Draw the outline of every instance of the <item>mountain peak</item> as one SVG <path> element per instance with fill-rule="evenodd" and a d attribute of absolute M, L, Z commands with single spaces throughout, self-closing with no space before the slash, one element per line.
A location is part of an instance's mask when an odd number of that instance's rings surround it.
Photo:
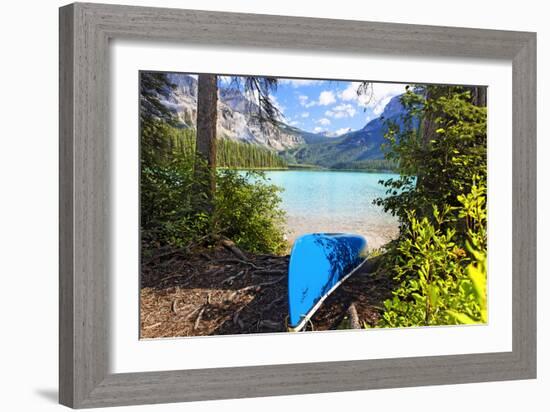
<path fill-rule="evenodd" d="M 227 87 L 219 86 L 218 115 L 217 133 L 219 137 L 263 146 L 278 151 L 298 146 L 305 142 L 301 130 L 294 128 L 290 129 L 285 123 L 273 124 L 266 122 L 261 128 L 254 116 L 258 113 L 258 106 L 239 88 L 229 84 Z M 182 127 L 196 128 L 198 81 L 195 77 L 185 74 L 171 73 L 167 75 L 169 81 L 176 86 L 174 91 L 170 93 L 168 98 L 160 100 L 163 105 L 175 113 Z"/>

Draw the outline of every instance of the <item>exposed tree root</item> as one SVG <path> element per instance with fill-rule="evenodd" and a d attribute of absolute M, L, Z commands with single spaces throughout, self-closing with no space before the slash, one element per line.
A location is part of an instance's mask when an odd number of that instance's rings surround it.
<path fill-rule="evenodd" d="M 140 337 L 145 338 L 208 335 L 221 335 L 266 332 L 286 332 L 288 315 L 287 276 L 289 256 L 250 255 L 240 251 L 243 255 L 237 258 L 234 250 L 223 245 L 182 255 L 174 254 L 166 261 L 150 260 L 142 265 L 140 309 L 141 323 Z M 312 318 L 306 329 L 317 331 L 341 328 L 362 328 L 364 324 L 375 325 L 383 308 L 383 301 L 392 295 L 393 281 L 383 276 L 372 276 L 363 269 L 351 277 L 330 296 Z M 266 281 L 258 282 L 259 277 L 267 277 Z M 163 249 L 162 254 L 168 255 L 167 251 Z"/>

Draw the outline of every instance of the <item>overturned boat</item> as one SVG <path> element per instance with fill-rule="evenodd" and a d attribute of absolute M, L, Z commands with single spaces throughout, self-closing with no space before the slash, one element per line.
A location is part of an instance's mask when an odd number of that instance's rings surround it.
<path fill-rule="evenodd" d="M 296 240 L 292 249 L 290 258 L 288 279 L 289 331 L 300 331 L 306 324 L 328 295 L 350 276 L 366 261 L 367 253 L 367 241 L 363 236 L 343 233 L 315 233 L 302 236 Z"/>

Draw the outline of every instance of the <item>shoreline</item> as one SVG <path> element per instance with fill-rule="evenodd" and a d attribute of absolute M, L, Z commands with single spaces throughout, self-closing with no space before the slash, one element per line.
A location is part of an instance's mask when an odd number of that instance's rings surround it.
<path fill-rule="evenodd" d="M 290 245 L 292 246 L 295 240 L 302 235 L 309 233 L 350 233 L 362 235 L 366 238 L 369 251 L 382 247 L 392 240 L 396 239 L 399 233 L 399 227 L 398 222 L 388 222 L 369 224 L 368 220 L 342 221 L 329 220 L 317 218 L 308 218 L 293 216 L 287 216 L 287 220 L 285 226 L 285 234 Z"/>
<path fill-rule="evenodd" d="M 303 172 L 311 171 L 338 172 L 368 173 L 389 174 L 399 174 L 395 171 L 390 169 L 339 169 L 316 167 L 294 167 L 290 166 L 285 168 L 279 167 L 280 168 L 270 167 L 262 168 L 256 167 L 252 168 L 238 167 L 217 167 L 217 169 L 222 170 L 252 171 L 305 171 Z"/>

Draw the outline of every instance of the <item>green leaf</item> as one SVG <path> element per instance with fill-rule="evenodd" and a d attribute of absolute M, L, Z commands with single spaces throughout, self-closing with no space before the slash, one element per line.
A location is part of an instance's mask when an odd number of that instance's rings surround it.
<path fill-rule="evenodd" d="M 440 295 L 440 291 L 437 285 L 431 284 L 429 285 L 428 286 L 428 299 L 429 297 L 430 306 L 434 308 L 437 307 L 439 300 Z"/>
<path fill-rule="evenodd" d="M 448 314 L 458 322 L 462 324 L 473 324 L 478 323 L 468 316 L 468 315 L 451 310 L 446 310 L 447 315 Z"/>

